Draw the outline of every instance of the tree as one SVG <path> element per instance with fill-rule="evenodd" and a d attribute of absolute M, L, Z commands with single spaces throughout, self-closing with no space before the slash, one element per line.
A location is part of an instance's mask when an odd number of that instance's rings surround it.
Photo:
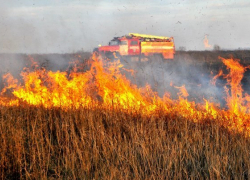
<path fill-rule="evenodd" d="M 179 51 L 186 51 L 186 47 L 182 46 L 180 46 L 179 49 Z"/>
<path fill-rule="evenodd" d="M 213 48 L 214 51 L 220 51 L 220 49 L 221 49 L 219 45 L 215 44 Z"/>

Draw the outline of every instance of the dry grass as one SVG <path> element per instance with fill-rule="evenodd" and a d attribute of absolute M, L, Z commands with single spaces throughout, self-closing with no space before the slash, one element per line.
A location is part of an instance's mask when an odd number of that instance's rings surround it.
<path fill-rule="evenodd" d="M 54 108 L 49 110 L 41 107 L 19 106 L 21 107 L 0 107 L 0 141 L 1 145 L 0 158 L 0 179 L 7 179 L 128 179 L 203 179 L 248 179 L 250 174 L 250 141 L 242 135 L 230 133 L 217 122 L 206 120 L 202 123 L 194 123 L 175 114 L 160 114 L 160 118 L 154 117 L 147 118 L 137 114 L 131 114 L 120 111 L 109 111 L 100 107 L 92 110 L 86 109 L 64 111 L 58 108 Z"/>

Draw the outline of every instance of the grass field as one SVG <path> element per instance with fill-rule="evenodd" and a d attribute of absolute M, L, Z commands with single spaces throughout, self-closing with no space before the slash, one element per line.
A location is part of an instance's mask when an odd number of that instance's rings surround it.
<path fill-rule="evenodd" d="M 0 106 L 0 141 L 1 145 L 0 158 L 0 179 L 7 179 L 248 179 L 250 175 L 250 139 L 244 132 L 232 131 L 225 127 L 225 119 L 220 116 L 213 118 L 205 114 L 202 121 L 194 122 L 194 119 L 181 116 L 182 112 L 177 110 L 167 112 L 159 107 L 154 115 L 144 115 L 139 111 L 121 109 L 116 106 L 105 106 L 93 103 L 78 109 L 70 108 L 66 110 L 62 108 L 37 106 L 32 106 L 22 102 L 19 106 L 8 107 Z M 215 60 L 208 61 L 210 57 L 217 56 L 217 52 L 195 52 L 179 52 L 186 61 L 194 61 L 198 64 L 204 60 L 202 67 L 209 71 L 213 69 L 217 71 L 222 63 Z M 248 64 L 247 54 L 242 62 Z M 206 57 L 198 62 L 199 57 Z M 219 64 L 215 68 L 212 64 Z M 233 121 L 238 120 L 236 115 Z"/>
<path fill-rule="evenodd" d="M 45 179 L 49 178 L 62 179 L 169 179 L 200 179 L 204 178 L 211 179 L 249 179 L 250 160 L 250 141 L 241 134 L 229 132 L 222 127 L 219 120 L 212 121 L 208 119 L 201 123 L 194 123 L 190 120 L 182 118 L 175 114 L 162 114 L 158 117 L 145 118 L 139 114 L 128 114 L 122 111 L 111 111 L 99 108 L 93 110 L 87 109 L 72 110 L 65 112 L 59 108 L 45 109 L 41 107 L 30 107 L 25 105 L 20 107 L 2 107 L 0 111 L 0 137 L 1 141 L 0 162 L 0 174 L 2 179 Z"/>

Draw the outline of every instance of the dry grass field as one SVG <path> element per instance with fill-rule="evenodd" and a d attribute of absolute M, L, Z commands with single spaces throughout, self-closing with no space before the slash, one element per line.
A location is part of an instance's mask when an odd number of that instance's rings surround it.
<path fill-rule="evenodd" d="M 199 117 L 203 117 L 203 121 L 196 121 L 192 118 L 197 116 L 182 116 L 183 109 L 174 108 L 167 111 L 162 107 L 157 108 L 152 115 L 145 115 L 137 110 L 123 109 L 118 106 L 108 106 L 101 103 L 93 103 L 81 108 L 69 108 L 34 106 L 23 102 L 18 106 L 0 106 L 0 179 L 250 179 L 250 140 L 248 134 L 234 130 L 229 130 L 226 126 L 234 123 L 242 116 L 236 115 L 232 118 L 207 114 L 203 115 L 203 111 L 199 111 Z M 205 69 L 208 73 L 211 69 L 217 72 L 222 65 L 218 60 L 218 53 L 222 56 L 229 56 L 230 52 L 178 52 L 177 57 Z M 233 52 L 235 57 L 241 59 L 243 64 L 248 65 L 248 51 Z M 245 123 L 249 123 L 247 119 L 240 125 L 249 128 Z M 38 54 L 35 59 L 43 59 Z M 228 118 L 231 121 L 225 122 Z"/>
<path fill-rule="evenodd" d="M 32 107 L 23 105 L 19 107 L 1 107 L 0 112 L 0 138 L 1 142 L 0 161 L 0 171 L 1 179 L 124 179 L 237 179 L 248 179 L 250 174 L 250 140 L 241 134 L 229 132 L 221 126 L 220 120 L 212 121 L 208 119 L 201 123 L 194 123 L 188 119 L 182 118 L 176 114 L 164 114 L 159 111 L 160 117 L 145 118 L 139 114 L 128 114 L 118 109 L 112 111 L 98 107 L 92 110 L 84 109 L 64 111 L 59 108 L 46 109 L 42 107 Z"/>

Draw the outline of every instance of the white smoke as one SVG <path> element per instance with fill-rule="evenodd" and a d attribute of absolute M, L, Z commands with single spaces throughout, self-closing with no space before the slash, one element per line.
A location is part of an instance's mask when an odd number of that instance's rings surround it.
<path fill-rule="evenodd" d="M 188 100 L 193 101 L 200 103 L 204 102 L 203 98 L 224 105 L 224 100 L 225 94 L 223 86 L 225 82 L 221 82 L 222 85 L 218 87 L 211 84 L 211 80 L 213 77 L 208 70 L 204 63 L 196 59 L 196 60 L 191 57 L 187 58 L 179 55 L 173 60 L 164 60 L 162 61 L 157 58 L 152 58 L 147 62 L 130 62 L 126 63 L 126 68 L 130 68 L 135 70 L 135 76 L 130 79 L 140 87 L 144 87 L 147 82 L 151 86 L 153 90 L 157 92 L 162 97 L 164 93 L 169 92 L 174 99 L 178 98 L 177 93 L 180 91 L 175 87 L 180 87 L 184 85 L 187 90 L 189 94 Z"/>

